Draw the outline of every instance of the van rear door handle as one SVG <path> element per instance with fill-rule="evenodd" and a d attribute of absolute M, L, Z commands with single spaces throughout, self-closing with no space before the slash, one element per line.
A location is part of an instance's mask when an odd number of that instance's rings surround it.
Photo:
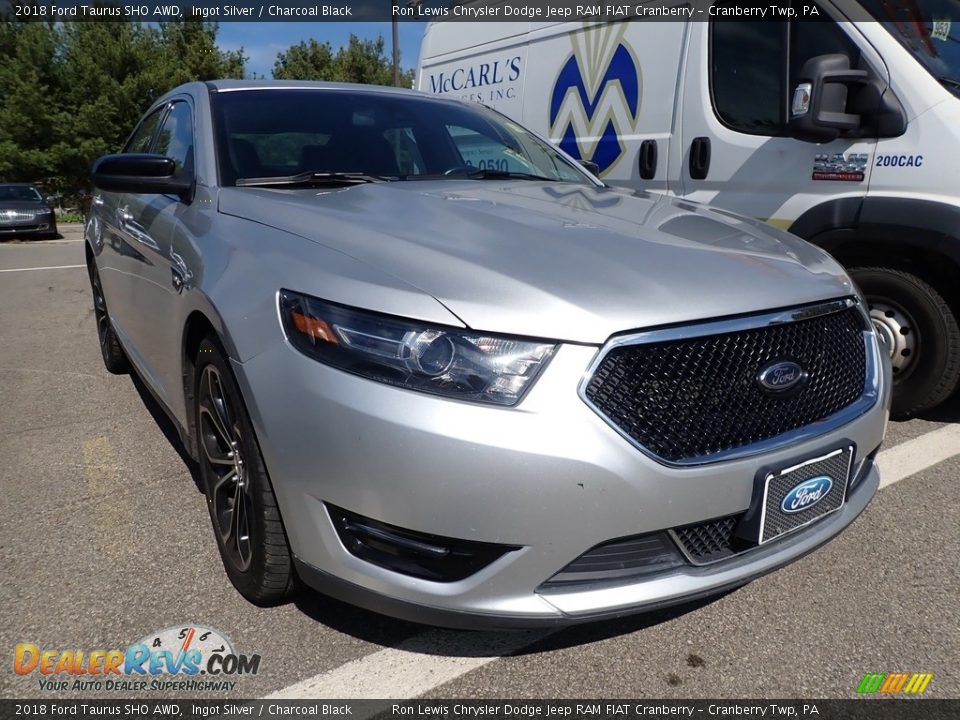
<path fill-rule="evenodd" d="M 641 179 L 649 180 L 655 177 L 657 168 L 658 152 L 657 140 L 649 139 L 641 142 L 639 157 L 639 174 Z"/>
<path fill-rule="evenodd" d="M 692 179 L 702 180 L 706 178 L 710 167 L 711 146 L 709 137 L 696 137 L 691 144 L 689 160 L 689 174 Z"/>

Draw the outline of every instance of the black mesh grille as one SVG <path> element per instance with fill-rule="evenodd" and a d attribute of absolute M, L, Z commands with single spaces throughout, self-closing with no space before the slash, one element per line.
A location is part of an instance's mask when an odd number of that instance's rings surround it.
<path fill-rule="evenodd" d="M 675 529 L 674 534 L 688 556 L 697 564 L 702 564 L 716 561 L 735 554 L 734 545 L 734 530 L 741 516 L 731 516 L 698 524 Z"/>
<path fill-rule="evenodd" d="M 614 348 L 604 357 L 590 379 L 584 393 L 597 410 L 630 437 L 657 456 L 670 461 L 689 460 L 761 441 L 826 418 L 856 401 L 864 393 L 866 369 L 862 318 L 856 306 L 827 315 L 773 326 L 669 342 L 629 345 Z M 762 389 L 756 378 L 763 368 L 778 360 L 794 360 L 810 375 L 799 391 L 776 395 Z"/>

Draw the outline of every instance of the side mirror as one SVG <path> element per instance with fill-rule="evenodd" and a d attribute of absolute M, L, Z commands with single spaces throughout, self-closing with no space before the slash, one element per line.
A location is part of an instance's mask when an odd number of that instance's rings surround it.
<path fill-rule="evenodd" d="M 173 159 L 156 154 L 116 154 L 101 157 L 95 161 L 92 171 L 92 182 L 96 188 L 111 192 L 184 195 L 190 191 L 193 183 L 191 179 L 176 175 L 176 164 Z"/>
<path fill-rule="evenodd" d="M 794 90 L 791 106 L 790 128 L 794 137 L 807 142 L 829 142 L 839 137 L 842 132 L 858 130 L 861 124 L 861 116 L 846 112 L 850 85 L 863 85 L 870 79 L 867 70 L 851 69 L 848 56 L 841 54 L 830 54 L 813 57 L 804 64 L 798 76 L 797 85 Z"/>
<path fill-rule="evenodd" d="M 593 161 L 583 160 L 579 160 L 582 167 L 594 175 L 598 176 L 600 171 L 599 165 Z"/>

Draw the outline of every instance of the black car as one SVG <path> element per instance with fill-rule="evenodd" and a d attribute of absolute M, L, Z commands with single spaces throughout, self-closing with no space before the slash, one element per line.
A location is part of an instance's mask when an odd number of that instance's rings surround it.
<path fill-rule="evenodd" d="M 0 183 L 0 237 L 11 236 L 37 236 L 54 237 L 58 236 L 54 211 L 47 203 L 37 188 L 30 184 Z"/>

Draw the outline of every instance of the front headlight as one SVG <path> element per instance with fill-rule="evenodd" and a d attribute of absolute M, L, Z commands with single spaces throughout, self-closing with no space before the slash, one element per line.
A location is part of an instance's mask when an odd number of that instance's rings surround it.
<path fill-rule="evenodd" d="M 510 406 L 517 403 L 549 360 L 556 347 L 554 343 L 484 334 L 383 315 L 338 305 L 283 289 L 279 294 L 280 314 L 287 337 L 299 351 L 328 365 L 371 379 L 409 389 L 464 400 Z"/>

